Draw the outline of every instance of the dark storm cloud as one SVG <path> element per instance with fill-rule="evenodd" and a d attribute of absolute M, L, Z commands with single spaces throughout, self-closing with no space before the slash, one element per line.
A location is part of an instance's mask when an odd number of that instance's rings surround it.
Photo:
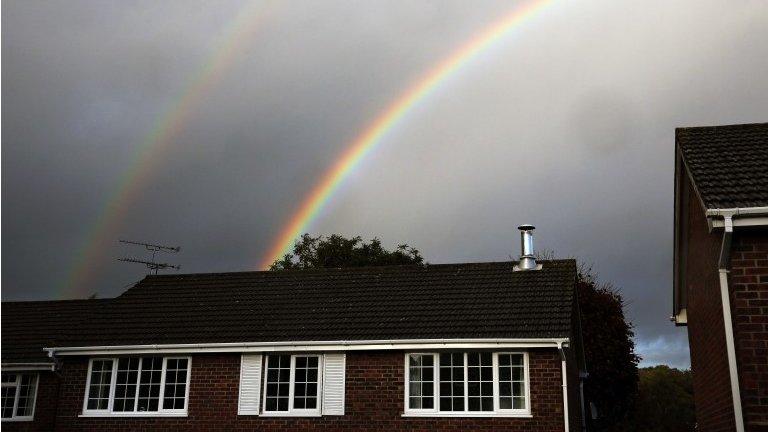
<path fill-rule="evenodd" d="M 668 324 L 671 279 L 673 132 L 677 126 L 765 121 L 768 66 L 768 10 L 762 2 L 692 1 L 556 3 L 453 76 L 399 124 L 335 195 L 311 229 L 317 233 L 343 232 L 416 245 L 431 262 L 501 260 L 517 254 L 515 225 L 526 221 L 537 225 L 539 246 L 593 264 L 600 277 L 622 289 L 638 335 L 638 347 L 648 363 L 688 364 L 684 332 Z M 265 18 L 192 113 L 187 124 L 129 208 L 116 236 L 182 245 L 182 254 L 167 257 L 190 272 L 252 269 L 292 211 L 314 183 L 362 128 L 415 79 L 510 7 L 508 2 L 323 2 L 296 2 L 274 2 Z M 147 135 L 213 53 L 244 2 L 5 1 L 2 12 L 3 300 L 58 298 L 79 250 Z M 112 297 L 143 275 L 143 269 L 115 262 L 121 255 L 142 253 L 116 244 L 91 266 L 96 274 L 81 291 Z"/>

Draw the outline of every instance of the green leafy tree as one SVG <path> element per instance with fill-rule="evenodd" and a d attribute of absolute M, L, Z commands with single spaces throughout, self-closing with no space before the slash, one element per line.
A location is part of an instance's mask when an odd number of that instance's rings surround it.
<path fill-rule="evenodd" d="M 377 237 L 365 243 L 360 236 L 349 238 L 336 234 L 326 237 L 322 236 L 314 237 L 306 233 L 294 245 L 292 254 L 287 254 L 281 259 L 277 260 L 271 265 L 270 270 L 305 269 L 393 265 L 424 264 L 423 258 L 418 250 L 405 244 L 398 245 L 396 249 L 391 251 L 384 248 Z"/>
<path fill-rule="evenodd" d="M 636 407 L 635 422 L 636 430 L 646 432 L 689 432 L 695 430 L 695 416 L 693 395 L 692 374 L 690 370 L 679 370 L 662 365 L 640 369 L 639 374 L 639 393 Z"/>
<path fill-rule="evenodd" d="M 638 390 L 638 368 L 639 356 L 635 353 L 632 326 L 624 314 L 624 302 L 618 290 L 608 284 L 600 284 L 591 268 L 581 267 L 578 273 L 577 290 L 581 315 L 583 342 L 587 369 L 589 373 L 584 389 L 586 402 L 593 403 L 597 410 L 598 418 L 592 421 L 590 430 L 607 432 L 633 430 L 634 411 Z"/>

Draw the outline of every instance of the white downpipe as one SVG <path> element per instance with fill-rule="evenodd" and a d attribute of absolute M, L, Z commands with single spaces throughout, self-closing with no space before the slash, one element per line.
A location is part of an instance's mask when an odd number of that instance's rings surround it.
<path fill-rule="evenodd" d="M 728 269 L 720 269 L 719 271 L 721 294 L 727 351 L 732 395 L 736 428 L 736 432 L 744 432 L 744 428 L 738 376 L 736 361 L 734 336 L 730 308 L 728 281 Z"/>
<path fill-rule="evenodd" d="M 730 299 L 728 279 L 729 270 L 727 268 L 729 259 L 731 238 L 733 231 L 733 222 L 731 216 L 724 216 L 724 233 L 719 266 L 719 279 L 721 296 L 728 362 L 736 430 L 736 432 L 744 432 L 744 427 L 738 375 L 736 359 L 733 326 L 731 315 Z"/>
<path fill-rule="evenodd" d="M 564 422 L 564 432 L 569 432 L 569 410 L 568 397 L 567 374 L 566 357 L 561 343 L 559 343 L 558 346 L 561 358 L 561 369 L 562 383 Z"/>

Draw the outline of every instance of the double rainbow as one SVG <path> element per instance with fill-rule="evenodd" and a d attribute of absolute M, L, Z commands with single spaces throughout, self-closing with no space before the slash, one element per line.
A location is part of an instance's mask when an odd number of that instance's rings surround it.
<path fill-rule="evenodd" d="M 123 217 L 128 208 L 148 185 L 152 175 L 160 166 L 197 109 L 204 103 L 205 98 L 235 62 L 271 8 L 272 2 L 252 1 L 241 8 L 225 29 L 221 41 L 202 65 L 190 77 L 179 97 L 157 121 L 154 127 L 137 148 L 129 165 L 115 187 L 75 256 L 73 265 L 62 291 L 63 296 L 81 296 L 87 284 L 99 270 L 93 266 L 119 237 Z"/>
<path fill-rule="evenodd" d="M 312 189 L 288 223 L 276 238 L 272 246 L 260 262 L 260 268 L 267 268 L 274 262 L 290 252 L 294 242 L 309 226 L 356 166 L 380 144 L 387 133 L 395 127 L 422 101 L 472 60 L 508 35 L 521 24 L 545 8 L 552 0 L 539 0 L 530 2 L 512 11 L 482 31 L 455 51 L 404 92 L 350 144 L 348 148 Z"/>

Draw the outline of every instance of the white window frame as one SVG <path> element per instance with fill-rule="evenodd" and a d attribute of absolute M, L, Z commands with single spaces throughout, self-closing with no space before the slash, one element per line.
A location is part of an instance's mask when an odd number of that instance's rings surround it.
<path fill-rule="evenodd" d="M 21 422 L 34 420 L 34 415 L 38 393 L 39 377 L 40 379 L 39 373 L 11 372 L 5 372 L 6 374 L 15 375 L 16 378 L 15 383 L 2 383 L 1 387 L 16 387 L 16 390 L 14 398 L 12 417 L 8 418 L 2 418 L 1 422 Z M 16 416 L 20 394 L 21 376 L 23 375 L 32 375 L 34 380 L 34 395 L 31 401 L 32 404 L 31 409 L 31 414 L 26 416 Z"/>
<path fill-rule="evenodd" d="M 162 366 L 159 397 L 158 404 L 158 411 L 113 411 L 118 365 L 120 359 L 126 357 L 97 357 L 89 359 L 82 414 L 78 417 L 186 417 L 188 413 L 190 387 L 192 368 L 192 360 L 191 356 L 160 356 L 146 355 L 141 357 L 162 357 Z M 181 409 L 164 409 L 163 407 L 167 362 L 170 359 L 187 359 L 187 371 L 186 378 L 184 407 Z M 88 402 L 93 363 L 95 361 L 112 361 L 112 367 L 108 405 L 107 409 L 88 409 Z M 138 400 L 142 361 L 139 366 L 136 385 L 136 399 L 134 403 L 134 409 L 136 409 Z"/>
<path fill-rule="evenodd" d="M 318 417 L 322 416 L 323 359 L 323 354 L 306 353 L 308 354 L 285 354 L 277 353 L 270 355 L 264 355 L 263 372 L 262 407 L 260 415 L 264 417 Z M 288 411 L 269 411 L 266 409 L 267 395 L 267 379 L 269 360 L 269 356 L 279 356 L 282 355 L 290 355 L 289 404 Z M 297 409 L 293 408 L 294 400 L 295 374 L 296 366 L 296 357 L 314 357 L 318 359 L 317 395 L 317 404 L 315 409 Z"/>
<path fill-rule="evenodd" d="M 529 356 L 527 351 L 508 351 L 492 352 L 493 380 L 493 395 L 494 411 L 468 411 L 468 377 L 467 373 L 468 365 L 468 353 L 477 351 L 462 351 L 464 358 L 464 385 L 465 411 L 440 411 L 439 406 L 440 391 L 439 368 L 439 356 L 442 352 L 406 352 L 404 356 L 404 408 L 403 417 L 520 417 L 527 418 L 532 417 L 531 411 L 530 388 Z M 498 356 L 506 354 L 522 354 L 524 367 L 525 403 L 525 409 L 500 409 L 499 376 L 499 367 Z M 429 409 L 410 408 L 410 368 L 409 359 L 410 355 L 429 355 L 433 356 L 434 377 L 433 408 Z"/>

